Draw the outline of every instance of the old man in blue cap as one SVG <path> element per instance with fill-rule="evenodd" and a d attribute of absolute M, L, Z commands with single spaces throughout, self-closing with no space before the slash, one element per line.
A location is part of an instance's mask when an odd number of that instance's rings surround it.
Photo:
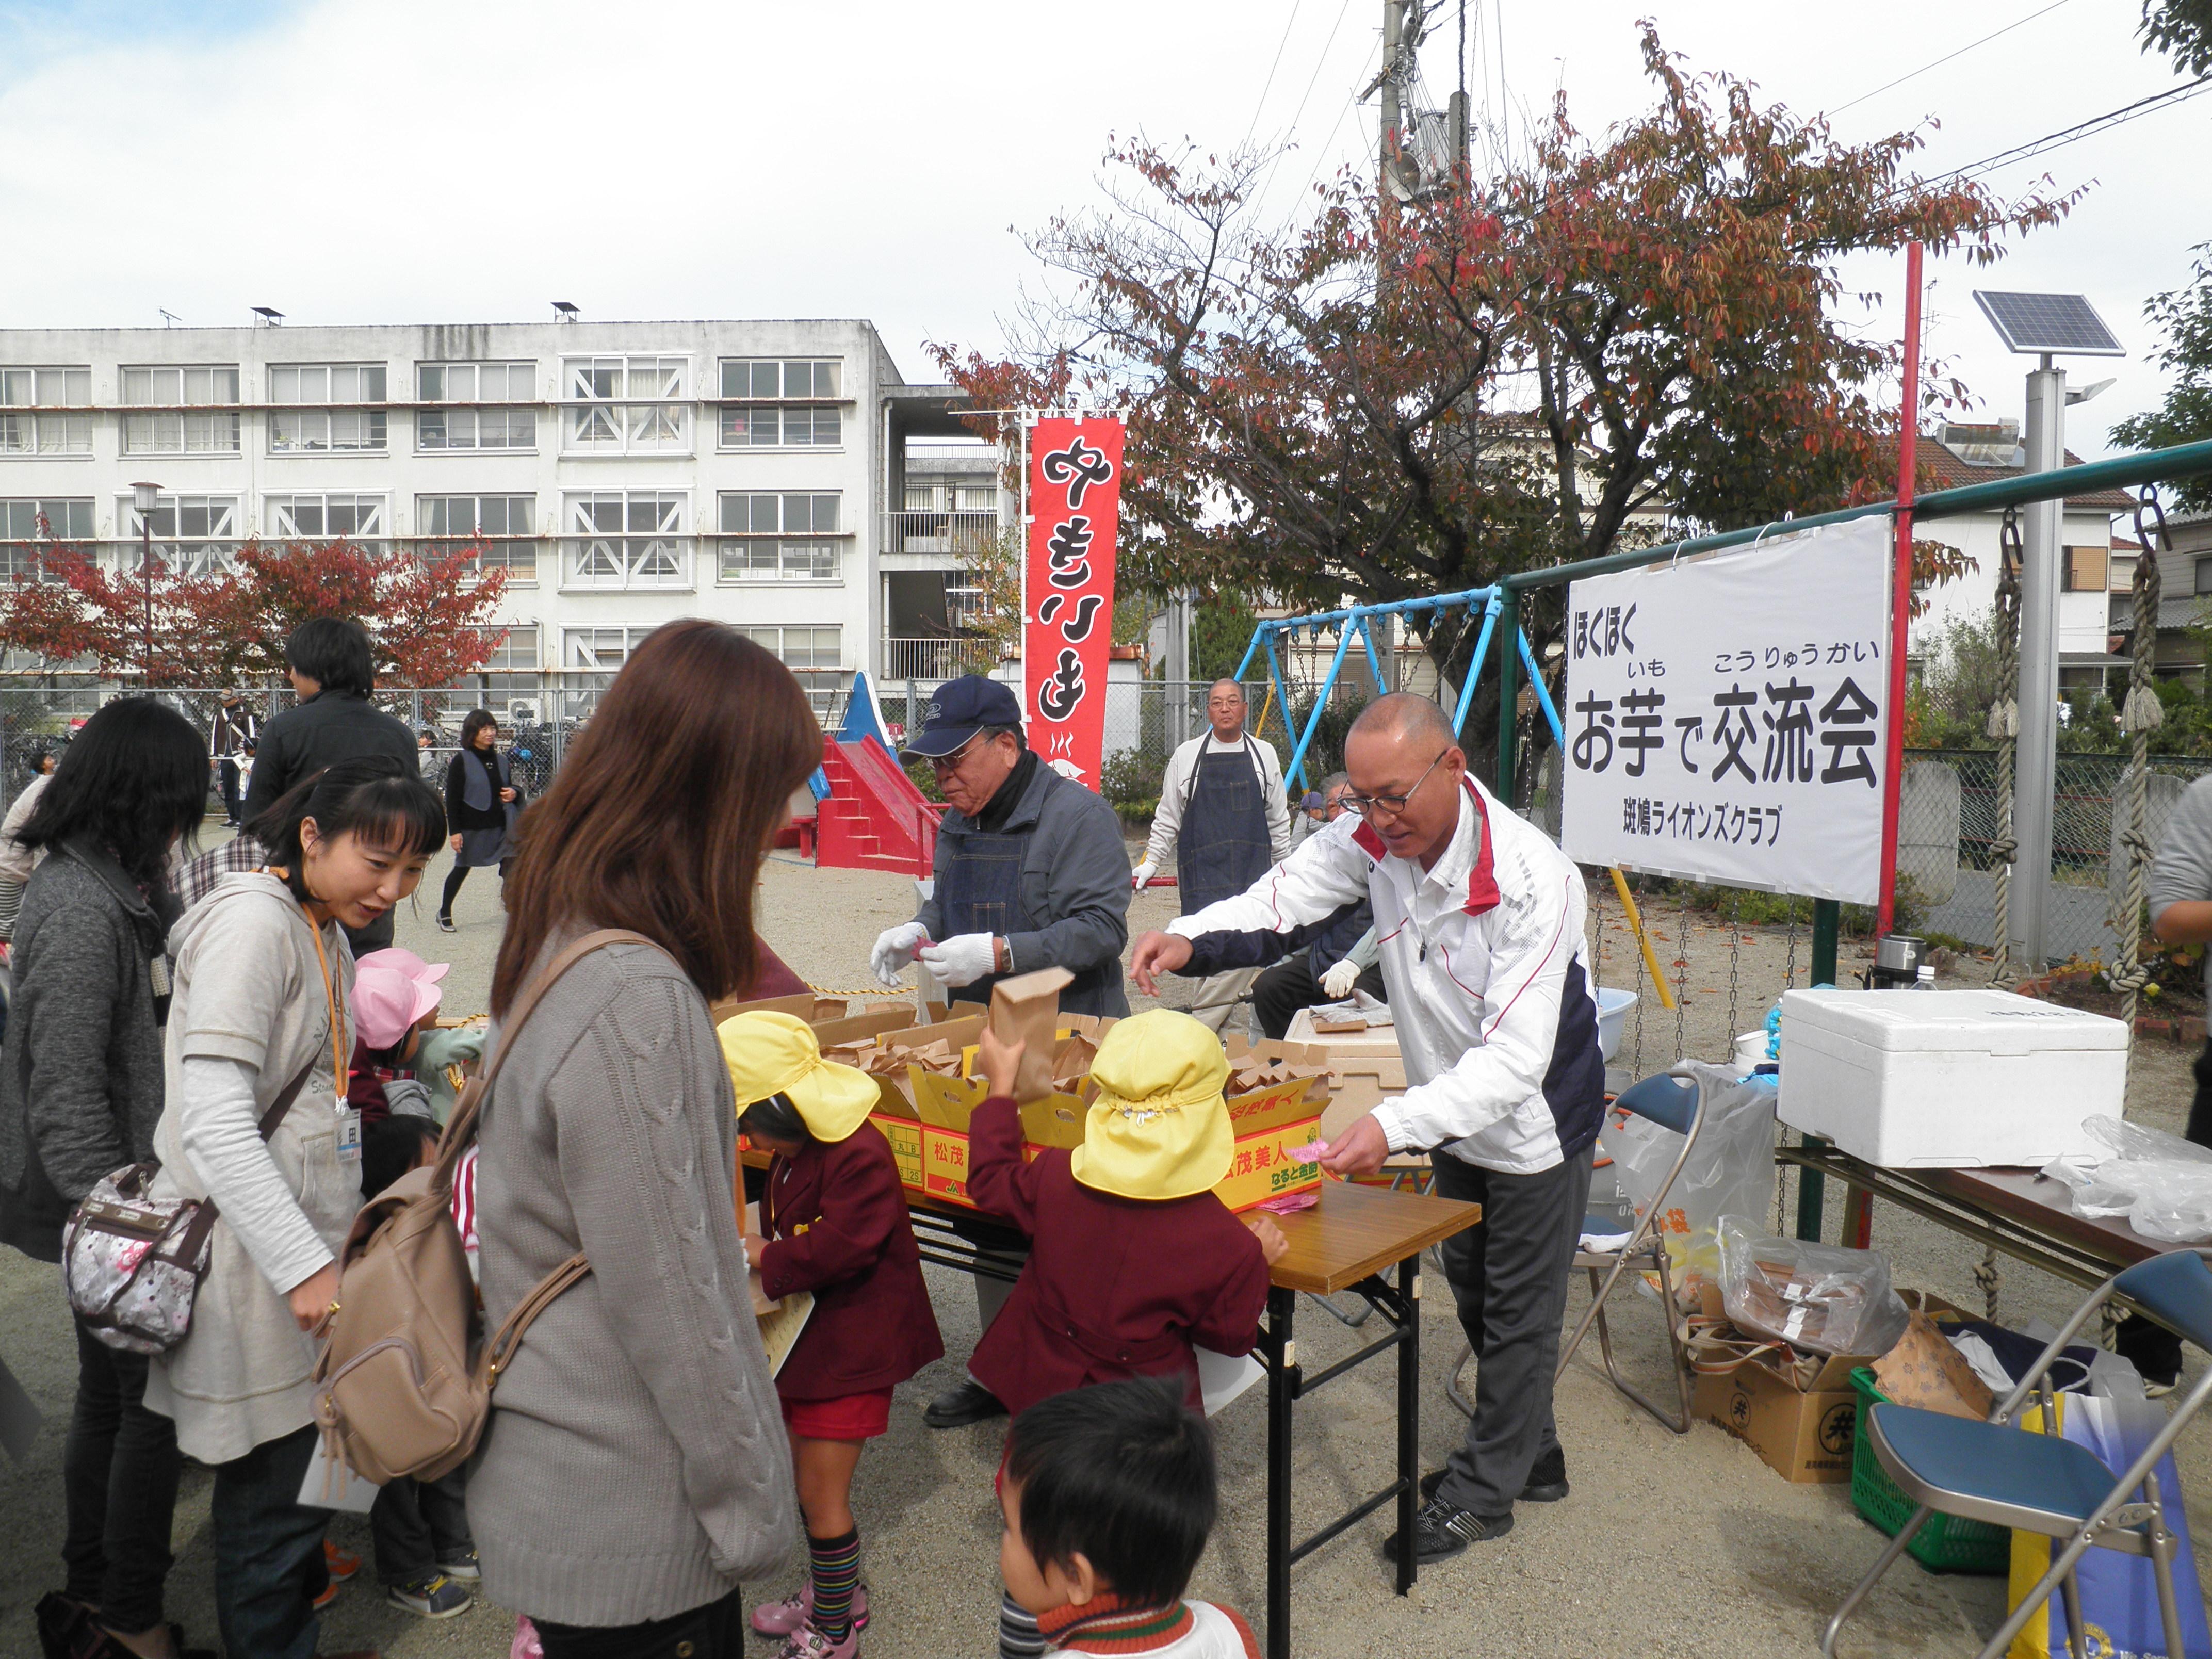
<path fill-rule="evenodd" d="M 939 823 L 932 894 L 913 921 L 885 930 L 874 944 L 870 963 L 879 982 L 896 989 L 896 973 L 916 961 L 957 1000 L 987 1005 L 999 978 L 1057 965 L 1075 975 L 1059 1000 L 1062 1012 L 1119 1017 L 1129 1013 L 1121 963 L 1132 884 L 1117 816 L 1101 797 L 1057 772 L 1025 744 L 1019 702 L 1008 685 L 974 674 L 941 685 L 919 731 L 909 733 L 902 757 L 927 761 L 949 807 Z M 1005 1406 L 971 1376 L 937 1396 L 925 1415 L 932 1427 L 955 1427 L 1002 1413 Z M 981 1219 L 960 1224 L 962 1232 L 1008 1255 L 1027 1253 L 1022 1236 Z M 981 1327 L 988 1327 L 1012 1286 L 980 1275 L 975 1281 Z"/>

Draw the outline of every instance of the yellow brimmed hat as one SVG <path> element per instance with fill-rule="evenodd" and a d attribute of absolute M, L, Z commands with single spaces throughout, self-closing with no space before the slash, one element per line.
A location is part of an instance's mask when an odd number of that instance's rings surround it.
<path fill-rule="evenodd" d="M 1232 1158 L 1233 1138 L 1223 1094 L 1228 1068 L 1220 1040 L 1200 1022 L 1182 1012 L 1157 1009 L 1117 1022 L 1100 1046 L 1090 1073 L 1099 1087 L 1087 1114 L 1084 1146 L 1072 1152 L 1071 1169 L 1077 1180 L 1096 1189 L 1139 1200 L 1172 1200 L 1208 1191 L 1228 1176 Z"/>
<path fill-rule="evenodd" d="M 719 1039 L 731 1076 L 740 1115 L 748 1105 L 780 1093 L 788 1097 L 810 1133 L 818 1140 L 838 1143 L 851 1135 L 865 1121 L 881 1097 L 878 1084 L 864 1072 L 823 1059 L 814 1031 L 795 1016 L 778 1012 L 753 1012 L 733 1015 L 718 1026 Z"/>

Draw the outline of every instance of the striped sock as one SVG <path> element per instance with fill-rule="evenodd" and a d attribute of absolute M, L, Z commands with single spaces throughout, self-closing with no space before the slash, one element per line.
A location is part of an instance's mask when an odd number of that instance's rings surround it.
<path fill-rule="evenodd" d="M 808 1534 L 813 1593 L 813 1626 L 833 1643 L 842 1642 L 850 1632 L 852 1599 L 859 1580 L 860 1535 L 855 1528 L 836 1538 L 824 1539 Z"/>
<path fill-rule="evenodd" d="M 1010 1595 L 1003 1595 L 1000 1615 L 1000 1659 L 1037 1659 L 1048 1650 L 1036 1616 L 1021 1608 Z"/>

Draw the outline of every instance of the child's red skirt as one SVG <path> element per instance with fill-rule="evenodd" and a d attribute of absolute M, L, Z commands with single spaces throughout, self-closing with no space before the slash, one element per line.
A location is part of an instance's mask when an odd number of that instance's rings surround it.
<path fill-rule="evenodd" d="M 813 1439 L 857 1441 L 879 1437 L 887 1431 L 892 1389 L 885 1389 L 815 1401 L 781 1398 L 782 1417 L 791 1434 Z"/>

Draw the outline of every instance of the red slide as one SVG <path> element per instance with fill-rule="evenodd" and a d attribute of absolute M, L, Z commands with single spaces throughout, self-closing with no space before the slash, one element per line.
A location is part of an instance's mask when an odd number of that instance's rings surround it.
<path fill-rule="evenodd" d="M 816 852 L 817 867 L 892 870 L 926 879 L 931 874 L 939 807 L 928 802 L 881 743 L 871 735 L 851 740 L 825 738 L 823 767 L 830 793 L 818 803 Z"/>

